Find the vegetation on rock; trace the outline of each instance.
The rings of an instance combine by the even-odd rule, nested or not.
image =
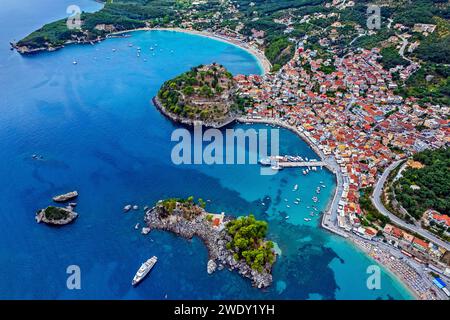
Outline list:
[[[268,228],[267,222],[256,220],[253,215],[248,215],[250,216],[237,218],[227,223],[226,229],[232,239],[227,245],[227,249],[228,249],[234,252],[234,256],[237,261],[244,259],[248,265],[252,267],[253,270],[261,271],[271,266],[275,259],[275,254],[273,250],[274,244],[270,241],[264,241]]]

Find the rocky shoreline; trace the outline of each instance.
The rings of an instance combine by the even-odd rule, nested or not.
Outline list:
[[[208,214],[203,208],[195,207],[201,212],[191,219],[187,219],[183,216],[183,212],[176,207],[171,215],[167,217],[161,204],[156,206],[148,210],[145,215],[145,221],[148,227],[152,230],[162,230],[171,232],[187,239],[191,239],[195,236],[200,238],[206,246],[208,250],[209,260],[207,264],[207,272],[210,274],[218,270],[225,268],[236,271],[242,276],[251,280],[253,286],[261,289],[270,286],[272,282],[271,268],[265,268],[260,272],[251,268],[245,261],[236,261],[233,256],[233,252],[226,248],[226,244],[232,239],[225,229],[215,228],[205,218]],[[230,221],[230,218],[225,218],[225,221]]]
[[[50,207],[49,207],[45,209],[42,209],[36,213],[36,219],[37,223],[41,223],[42,222],[51,225],[55,225],[60,226],[65,225],[70,223],[78,217],[78,213],[77,213],[70,209],[62,208],[58,208],[56,209],[62,212],[64,212],[67,216],[66,218],[60,219],[49,219],[46,214],[46,212]]]
[[[189,126],[202,126],[219,129],[224,127],[236,121],[237,116],[228,118],[223,121],[219,122],[211,122],[198,120],[194,120],[182,117],[174,114],[168,111],[162,104],[156,95],[152,100],[152,101],[156,108],[165,116],[174,122],[177,123]]]

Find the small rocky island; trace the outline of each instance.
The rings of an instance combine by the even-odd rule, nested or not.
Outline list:
[[[78,197],[78,193],[77,191],[74,191],[64,194],[53,197],[53,201],[56,202],[66,202],[75,198]]]
[[[195,67],[171,80],[165,82],[159,91],[157,96],[153,100],[154,104],[161,112],[174,121],[189,125],[200,124],[210,127],[218,128],[230,123],[235,120],[237,116],[241,115],[245,109],[251,105],[250,99],[240,96],[237,89],[237,85],[232,75],[226,68],[218,64],[214,63],[210,65],[202,65]]]
[[[78,217],[78,214],[72,210],[68,208],[63,208],[50,206],[45,209],[40,210],[36,214],[36,220],[38,223],[43,222],[47,224],[54,225],[65,225],[71,222]]]
[[[74,212],[74,209],[77,205],[76,201],[68,204],[65,208],[52,206],[48,206],[47,208],[37,211],[35,218],[38,223],[43,222],[50,225],[65,225],[70,223],[78,217],[78,213]],[[78,197],[78,191],[73,191],[53,197],[52,200],[57,203],[65,203],[69,201]]]
[[[238,271],[241,275],[250,279],[255,287],[262,288],[270,286],[272,282],[271,270],[276,258],[273,243],[265,239],[268,227],[266,222],[256,220],[253,215],[234,219],[223,214],[214,214],[206,212],[204,208],[205,203],[199,198],[197,205],[191,197],[185,200],[179,199],[169,199],[160,201],[152,208],[146,212],[145,221],[151,230],[166,230],[188,239],[198,236],[208,248],[209,259],[207,266],[208,273],[212,273],[217,269],[227,268]]]

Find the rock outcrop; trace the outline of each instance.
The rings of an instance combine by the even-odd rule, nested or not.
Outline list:
[[[43,222],[47,224],[54,225],[65,225],[70,223],[78,217],[78,214],[70,209],[50,206],[45,209],[42,209],[36,213],[36,220],[38,223]]]

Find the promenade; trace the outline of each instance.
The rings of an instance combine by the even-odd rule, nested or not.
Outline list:
[[[259,123],[273,125],[285,128],[295,133],[305,141],[317,154],[328,169],[333,172],[336,178],[336,187],[333,198],[327,205],[326,209],[323,214],[321,222],[321,227],[331,232],[349,240],[376,261],[385,267],[401,280],[416,298],[422,300],[446,300],[447,298],[441,291],[436,289],[426,271],[424,266],[407,257],[403,256],[399,249],[387,245],[381,242],[365,239],[351,232],[348,232],[337,225],[337,218],[339,202],[342,198],[344,190],[344,185],[349,183],[348,178],[342,174],[341,169],[334,156],[326,156],[318,146],[299,130],[295,127],[278,120],[263,118],[252,118],[242,117],[237,119],[238,122],[247,123]],[[383,186],[387,176],[402,160],[400,160],[385,170],[382,179],[378,180],[377,187]],[[395,223],[394,217],[399,220],[395,215],[392,219]],[[406,224],[401,219],[401,224]],[[378,200],[380,192],[378,190]]]

